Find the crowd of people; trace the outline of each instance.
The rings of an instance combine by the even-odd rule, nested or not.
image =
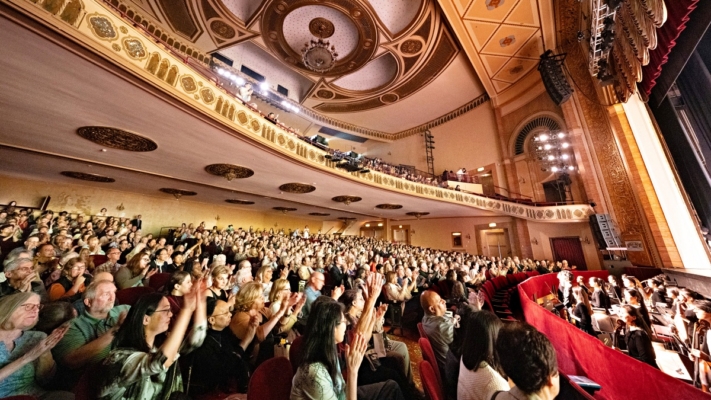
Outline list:
[[[291,395],[292,399],[372,399],[423,398],[423,392],[415,386],[407,347],[384,332],[390,309],[421,306],[423,326],[432,343],[442,375],[453,381],[446,388],[457,388],[453,398],[522,398],[536,394],[541,398],[554,398],[558,383],[555,353],[545,337],[523,323],[503,327],[495,315],[483,309],[481,285],[488,278],[524,271],[548,272],[566,270],[567,264],[509,257],[504,259],[423,248],[360,237],[313,234],[308,229],[283,231],[205,227],[205,223],[185,224],[162,239],[142,232],[142,215],[132,219],[99,215],[90,218],[61,212],[30,212],[10,206],[0,214],[0,256],[5,274],[0,286],[0,396],[27,394],[50,399],[72,398],[75,387],[88,379],[97,398],[118,399],[176,398],[214,393],[246,393],[250,377],[257,367],[298,341],[301,349]],[[117,293],[141,287],[155,287],[128,305],[117,302]],[[513,389],[509,390],[506,377],[516,385]],[[448,315],[454,306],[457,315]]]

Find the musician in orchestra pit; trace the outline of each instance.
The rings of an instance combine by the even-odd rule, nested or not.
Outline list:
[[[659,369],[656,360],[656,355],[651,340],[652,332],[649,326],[642,317],[637,308],[630,305],[625,305],[620,308],[619,315],[621,319],[625,322],[625,329],[624,340],[627,348],[628,354],[632,357],[653,367]]]
[[[711,329],[708,328],[711,326],[711,301],[705,300],[699,300],[694,303],[694,311],[700,322],[695,325],[694,334],[692,341],[692,360],[698,362],[696,370],[697,370],[700,383],[701,383],[702,391],[709,392],[709,382],[711,382],[711,361],[709,347],[711,344]]]

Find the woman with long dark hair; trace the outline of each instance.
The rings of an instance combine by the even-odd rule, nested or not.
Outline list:
[[[638,309],[631,305],[625,305],[620,308],[619,315],[621,319],[625,322],[627,329],[624,337],[627,347],[628,353],[631,357],[648,364],[653,367],[659,369],[656,360],[655,352],[651,342],[652,331],[642,317]]]
[[[365,338],[359,334],[355,334],[350,345],[345,346],[347,382],[343,378],[339,360],[337,345],[344,341],[347,323],[343,305],[327,297],[322,296],[315,301],[309,314],[303,343],[301,363],[294,376],[290,400],[314,399],[313,400],[403,399],[402,393],[394,380],[370,385],[357,386],[359,368],[363,360],[367,345]]]
[[[153,399],[169,399],[172,394],[183,390],[180,369],[176,361],[180,354],[185,354],[202,345],[206,332],[206,298],[202,295],[205,283],[201,281],[184,299],[183,307],[174,321],[170,333],[166,333],[171,323],[172,312],[168,299],[159,293],[152,293],[142,296],[130,310],[113,341],[113,349],[103,363],[98,389],[98,399],[130,399],[134,400]],[[192,317],[192,329],[187,331]]]
[[[457,388],[457,400],[489,400],[496,391],[508,391],[509,387],[507,381],[502,375],[495,347],[499,332],[503,324],[499,318],[489,311],[480,311],[471,316],[467,324],[466,331],[466,337],[462,346],[462,355]]]
[[[572,289],[573,297],[575,298],[576,304],[573,309],[571,317],[578,323],[578,327],[583,331],[591,335],[595,335],[592,325],[592,309],[587,295],[588,291],[583,287],[577,286]]]
[[[645,306],[643,295],[636,289],[628,289],[630,288],[624,290],[624,296],[625,302],[634,307],[638,309],[640,314],[647,326],[651,326],[651,320],[646,305]]]

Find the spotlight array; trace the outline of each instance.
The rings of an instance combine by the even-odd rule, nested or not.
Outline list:
[[[300,108],[294,103],[289,101],[279,94],[273,93],[270,89],[270,84],[266,81],[260,81],[258,84],[254,93],[259,95],[258,97],[271,105],[296,114],[300,113]],[[236,86],[241,87],[248,83],[242,76],[240,76],[225,68],[215,67],[216,73]],[[281,97],[281,102],[271,96]]]
[[[536,158],[539,162],[543,171],[559,172],[575,170],[575,166],[569,163],[571,156],[565,150],[570,148],[570,143],[566,141],[566,134],[562,132],[553,133],[547,132],[534,135],[532,144],[534,153]]]

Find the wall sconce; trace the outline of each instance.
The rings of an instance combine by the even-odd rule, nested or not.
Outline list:
[[[490,222],[488,226],[491,228],[495,228],[497,225],[497,224],[492,222],[491,224]]]
[[[471,238],[470,234],[466,234],[466,237],[469,241]]]
[[[588,244],[592,243],[591,242],[590,239],[586,236],[584,239],[580,238],[581,243]]]
[[[115,208],[119,211],[121,211],[125,210],[125,208],[122,202],[120,205]]]
[[[538,238],[533,238],[532,240],[531,238],[531,243],[534,245],[538,245],[539,243],[537,239]]]

